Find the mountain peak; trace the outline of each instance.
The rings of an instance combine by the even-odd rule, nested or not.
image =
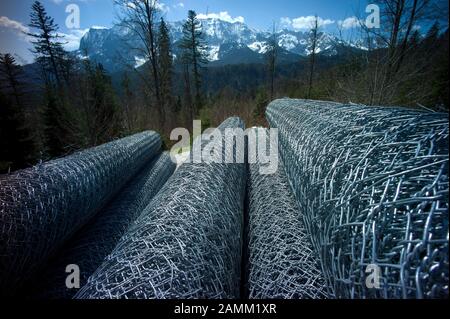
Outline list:
[[[272,34],[268,32],[256,30],[249,27],[242,21],[238,19],[226,21],[220,17],[199,15],[208,45],[208,58],[212,65],[219,64],[250,63],[263,63],[262,56],[267,52],[268,42]],[[140,43],[138,38],[122,27],[116,26],[109,28],[94,26],[84,35],[80,42],[80,50],[83,55],[87,52],[87,56],[101,63],[108,69],[114,71],[123,67],[127,60],[131,65],[140,66],[145,59],[138,50]],[[278,46],[286,52],[293,59],[297,56],[306,56],[312,53],[309,32],[296,31],[284,29],[277,32],[277,38]],[[317,53],[328,55],[334,55],[338,53],[336,46],[347,46],[357,50],[359,43],[346,43],[327,33],[321,31],[319,35]],[[173,50],[176,57],[179,53],[177,44],[182,37],[182,31],[183,21],[177,21],[168,23],[173,44]]]

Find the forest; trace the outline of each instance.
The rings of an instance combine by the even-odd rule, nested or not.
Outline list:
[[[100,63],[75,56],[64,48],[64,39],[58,33],[59,28],[42,3],[36,0],[30,9],[28,35],[32,40],[35,61],[33,67],[38,79],[32,79],[11,53],[1,53],[0,58],[0,173],[7,173],[138,132],[151,129],[160,133],[167,149],[175,142],[169,139],[170,131],[176,127],[191,128],[193,119],[201,119],[204,127],[216,126],[231,115],[239,115],[248,126],[265,126],[264,111],[269,102],[280,97],[325,100],[356,104],[411,107],[428,112],[448,112],[448,60],[449,52],[448,25],[442,25],[428,0],[384,0],[376,1],[382,9],[382,29],[372,30],[361,25],[361,36],[367,44],[367,50],[354,50],[342,49],[337,56],[324,56],[315,49],[321,29],[317,19],[309,31],[311,54],[293,63],[284,61],[279,53],[277,34],[274,30],[263,63],[209,66],[205,53],[207,46],[201,22],[195,11],[189,11],[183,26],[183,37],[175,49],[182,54],[175,56],[167,24],[155,0],[113,0],[120,11],[120,25],[134,33],[142,40],[141,50],[147,61],[142,67],[124,72],[110,74]],[[414,26],[422,20],[428,27],[426,32],[420,32]]]

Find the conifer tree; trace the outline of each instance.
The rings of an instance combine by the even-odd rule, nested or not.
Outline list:
[[[189,75],[192,71],[192,77],[194,82],[195,98],[195,106],[194,113],[197,113],[202,106],[201,87],[202,82],[201,75],[201,68],[207,63],[206,54],[206,43],[202,29],[202,24],[198,19],[195,11],[189,10],[187,19],[183,26],[183,37],[180,44],[180,48],[182,49],[182,63],[186,65]]]
[[[71,123],[70,117],[69,107],[66,96],[66,85],[65,80],[68,80],[67,72],[68,68],[67,55],[63,48],[62,38],[58,34],[58,27],[53,18],[49,16],[41,2],[35,1],[32,6],[29,25],[32,30],[28,35],[32,38],[33,50],[36,60],[41,67],[42,75],[46,85],[45,90],[43,123],[46,142],[46,152],[52,157],[59,156],[65,154],[69,151],[68,146],[73,145],[73,133],[69,127]]]
[[[173,103],[172,90],[173,64],[173,59],[171,49],[171,42],[168,28],[163,18],[161,18],[159,29],[158,45],[159,50],[158,54],[159,58],[159,63],[161,86],[161,96],[164,118],[166,113],[166,112]]]
[[[37,32],[31,32],[27,34],[33,39],[31,42],[34,48],[32,51],[36,56],[39,63],[41,63],[45,71],[50,72],[59,90],[62,88],[62,78],[61,61],[65,55],[60,36],[58,34],[58,25],[55,23],[53,18],[49,16],[41,2],[35,1],[32,6],[32,10],[30,16],[30,22],[29,27],[35,30]]]
[[[0,169],[4,172],[11,169],[12,170],[23,168],[33,163],[35,159],[35,147],[30,130],[27,124],[25,111],[22,101],[22,97],[24,93],[22,79],[22,69],[15,61],[14,57],[9,54],[0,55],[0,70],[1,88],[0,127],[1,153],[0,160],[3,164]]]
[[[114,138],[118,137],[121,131],[121,116],[116,96],[113,90],[111,80],[101,64],[92,65],[89,59],[84,61],[84,89],[82,107],[84,111],[81,130],[84,136],[84,147],[95,146],[109,141]]]

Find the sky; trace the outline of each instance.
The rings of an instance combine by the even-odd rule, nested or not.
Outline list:
[[[369,1],[365,0],[160,0],[160,6],[167,21],[178,21],[185,18],[188,10],[195,10],[200,17],[217,17],[229,22],[240,21],[245,23],[250,27],[262,30],[271,30],[274,22],[278,29],[285,28],[301,30],[311,25],[311,20],[314,15],[318,16],[324,30],[332,33],[337,31],[338,25],[345,26],[345,30],[352,30],[356,24],[355,16],[362,17],[366,16],[365,9]],[[78,49],[80,39],[90,27],[111,27],[117,19],[117,8],[114,7],[113,0],[41,0],[49,15],[54,18],[67,42],[66,49],[71,50]],[[34,0],[0,0],[0,53],[10,52],[14,54],[20,64],[32,62],[32,55],[29,50],[31,46],[28,37],[22,33],[30,30],[28,28],[30,8]],[[80,9],[80,28],[68,28],[65,21],[70,13],[66,12],[67,7],[74,4]]]

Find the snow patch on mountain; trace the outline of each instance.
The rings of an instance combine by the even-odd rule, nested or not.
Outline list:
[[[136,56],[135,57],[135,66],[133,67],[138,68],[146,63],[148,60],[142,57]]]
[[[291,34],[281,34],[278,38],[278,45],[283,48],[289,51],[293,50],[299,43],[299,38]]]
[[[267,42],[263,41],[265,42],[260,41],[256,41],[248,45],[248,46],[251,50],[260,54],[262,54],[266,53],[268,49],[268,45]]]
[[[220,46],[218,45],[214,45],[216,46],[210,46],[208,47],[207,56],[208,61],[210,61],[210,62],[219,60],[219,56]]]

